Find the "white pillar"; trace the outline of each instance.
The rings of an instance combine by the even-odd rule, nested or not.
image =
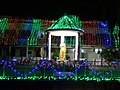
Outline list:
[[[62,34],[61,39],[61,44],[64,43],[64,36]]]
[[[48,60],[51,60],[51,33],[49,33],[49,38],[48,51]]]
[[[76,35],[76,39],[75,48],[75,60],[78,60],[78,32]]]

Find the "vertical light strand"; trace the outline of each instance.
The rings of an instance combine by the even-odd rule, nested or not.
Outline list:
[[[115,47],[118,47],[119,45],[119,26],[116,24],[114,28],[113,34],[112,32],[115,42],[114,40]]]

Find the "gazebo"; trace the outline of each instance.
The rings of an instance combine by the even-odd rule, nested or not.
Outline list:
[[[79,42],[78,44],[79,35],[82,35],[84,32],[84,30],[80,29],[80,22],[76,16],[70,15],[66,15],[62,17],[55,21],[45,32],[47,32],[48,36],[47,38],[48,40],[48,60],[51,60],[51,37],[52,35],[56,36],[60,36],[61,40],[60,39],[60,44],[64,44],[65,35],[66,36],[75,36],[75,50],[74,48],[75,52],[75,56],[74,60],[78,60],[79,56],[78,58],[78,48]]]

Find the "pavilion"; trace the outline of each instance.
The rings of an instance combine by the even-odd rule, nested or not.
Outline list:
[[[47,34],[48,38],[47,36],[48,40],[48,60],[51,60],[51,47],[52,49],[51,45],[52,46],[51,42],[52,44],[51,40],[51,36],[60,36],[60,44],[66,43],[65,42],[65,37],[70,36],[70,37],[75,36],[75,45],[73,55],[74,53],[74,58],[72,59],[77,60],[78,60],[79,56],[78,53],[79,55],[78,50],[79,52],[79,48],[78,45],[79,47],[78,39],[81,37],[78,37],[84,33],[84,30],[80,29],[79,22],[78,18],[75,16],[70,15],[66,15],[62,17],[57,20],[45,31],[48,35]],[[68,48],[68,47],[69,46],[65,47]]]

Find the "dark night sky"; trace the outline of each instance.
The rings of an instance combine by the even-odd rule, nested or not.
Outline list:
[[[66,0],[53,0],[38,0],[26,1],[16,0],[16,2],[6,2],[0,5],[0,15],[3,16],[12,16],[29,17],[45,19],[51,19],[51,20],[60,18],[62,16],[66,13],[66,14],[75,15],[79,16],[81,20],[94,20],[92,19],[101,20],[106,20],[112,23],[110,24],[113,25],[116,21],[118,17],[119,15],[120,17],[120,0]],[[6,3],[6,7],[5,5]]]

